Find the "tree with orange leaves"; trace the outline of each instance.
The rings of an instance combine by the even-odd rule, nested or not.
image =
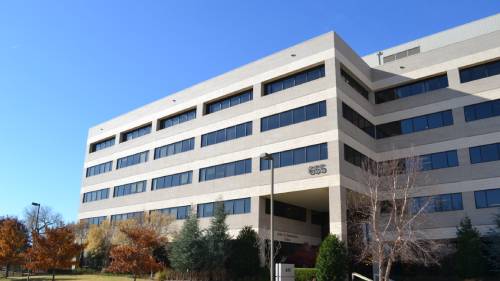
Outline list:
[[[28,238],[28,233],[26,227],[20,221],[15,218],[6,218],[4,219],[0,219],[0,265],[6,267],[5,277],[8,278],[9,270],[10,266],[23,264],[24,259],[24,252],[27,248]]]
[[[154,230],[139,226],[133,226],[129,227],[123,227],[120,231],[124,233],[128,241],[126,244],[113,247],[110,252],[111,262],[110,266],[106,270],[110,272],[121,273],[128,273],[133,275],[134,281],[135,281],[138,275],[152,273],[161,269],[161,265],[156,261],[153,255],[154,250],[164,246],[166,242],[165,238],[159,235]]]
[[[82,249],[82,245],[77,244],[75,241],[75,235],[72,229],[68,227],[62,227],[58,228],[46,228],[45,233],[42,235],[33,232],[33,246],[28,251],[27,255],[29,261],[26,268],[33,270],[42,270],[51,272],[53,281],[55,280],[55,269],[67,269],[75,264],[76,258]]]

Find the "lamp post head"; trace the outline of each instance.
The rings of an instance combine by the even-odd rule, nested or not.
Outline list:
[[[38,203],[32,202],[32,205],[35,206],[39,207],[41,205]]]
[[[260,158],[264,160],[273,160],[273,158],[272,154],[266,153],[264,153],[260,155]]]

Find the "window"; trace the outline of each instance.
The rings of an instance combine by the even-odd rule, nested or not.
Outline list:
[[[115,168],[119,169],[138,164],[147,162],[148,160],[148,155],[149,151],[145,151],[140,153],[117,159],[117,167]]]
[[[485,208],[496,207],[500,207],[500,189],[490,189],[488,190],[475,191],[474,193],[476,206],[476,208]]]
[[[443,111],[402,120],[387,123],[376,126],[376,135],[377,139],[380,139],[404,134],[408,134],[420,131],[432,129],[447,126],[453,125],[453,118],[451,110]]]
[[[240,175],[248,173],[251,173],[251,169],[252,163],[251,159],[242,160],[209,167],[199,169],[199,181],[206,181],[221,178]]]
[[[276,114],[269,116],[261,118],[261,132],[262,132],[298,123],[309,120],[315,119],[321,117],[326,116],[326,101],[323,101],[315,103],[309,105],[297,108]]]
[[[342,102],[342,109],[343,117],[347,120],[366,133],[372,137],[375,137],[375,126],[370,122],[346,104]]]
[[[324,64],[295,74],[293,74],[285,77],[265,84],[264,87],[264,95],[269,95],[277,92],[289,88],[308,82],[318,79],[325,76],[325,69]]]
[[[306,215],[307,213],[305,208],[278,201],[274,200],[274,215],[277,216],[290,219],[306,222]],[[270,200],[266,198],[266,214],[270,214]]]
[[[109,188],[99,190],[85,193],[84,192],[83,199],[83,203],[84,203],[101,200],[106,199],[108,198]]]
[[[375,161],[373,160],[361,153],[349,146],[345,144],[344,145],[344,160],[356,166],[361,167],[364,165],[370,165],[369,163],[373,163],[371,165],[374,165]],[[367,162],[365,161],[370,162],[364,164],[362,163]]]
[[[360,79],[355,78],[342,68],[340,70],[341,76],[346,84],[347,84],[352,87],[355,91],[361,95],[366,99],[368,99],[369,91],[359,82],[357,81]]]
[[[500,74],[500,59],[495,61],[489,62],[479,65],[466,68],[460,70],[460,79],[461,83],[464,83]]]
[[[110,138],[94,143],[90,145],[90,153],[92,153],[112,146],[115,144],[115,137],[113,136],[114,137]]]
[[[105,173],[110,172],[112,169],[112,161],[110,161],[108,162],[93,166],[87,168],[86,173],[86,177],[89,177]]]
[[[127,132],[122,133],[121,136],[121,142],[125,142],[148,134],[152,131],[151,130],[152,125],[150,124],[138,128]]]
[[[311,223],[314,224],[319,225],[323,225],[326,223],[328,223],[328,213],[311,210]]]
[[[192,110],[164,118],[159,120],[158,129],[159,130],[174,126],[194,119],[196,118],[196,109],[192,109]]]
[[[111,218],[111,222],[113,223],[126,220],[133,219],[139,220],[143,218],[144,214],[144,212],[133,212],[129,213],[120,214],[112,215]]]
[[[188,139],[177,142],[160,147],[155,148],[154,157],[155,160],[161,158],[166,157],[180,153],[192,150],[194,149],[194,137],[189,139]]]
[[[145,192],[146,190],[146,181],[138,181],[140,182],[136,182],[122,185],[114,187],[114,192],[113,197],[117,197],[124,196],[137,193]]]
[[[92,225],[99,225],[104,222],[107,218],[106,216],[103,216],[99,217],[94,217],[82,219],[80,221],[85,224]]]
[[[464,113],[466,122],[469,122],[482,119],[498,116],[500,116],[500,99],[496,99],[498,100],[494,100],[480,103],[467,106],[464,107]]]
[[[305,147],[274,153],[271,155],[273,156],[274,168],[287,167],[285,166],[298,165],[304,163],[328,159],[327,143],[323,143],[321,144],[313,145]],[[261,171],[270,169],[271,165],[269,160],[260,159],[260,169]]]
[[[155,178],[152,181],[152,190],[154,190],[166,188],[183,185],[192,183],[192,171],[188,171],[186,172],[164,176],[163,177]]]
[[[439,89],[448,87],[448,82],[447,75],[445,74],[435,77],[429,78],[412,83],[376,92],[375,95],[377,105],[378,104],[390,101],[424,93]]]
[[[189,217],[191,211],[191,207],[189,206],[178,206],[180,207],[163,208],[165,209],[154,210],[163,214],[168,215],[172,217],[177,220],[181,220],[186,219]]]
[[[199,204],[197,206],[197,216],[200,217],[210,217],[214,215],[214,208],[215,203],[213,202],[209,203]]]
[[[469,148],[469,151],[471,164],[494,161],[500,160],[500,143],[493,143],[495,144],[491,144],[473,147]]]
[[[252,121],[233,126],[223,129],[205,134],[201,135],[201,145],[202,147],[219,143],[246,136],[252,135]]]
[[[246,91],[235,95],[230,96],[221,100],[209,103],[206,106],[206,114],[210,114],[231,107],[236,106],[236,105],[250,101],[253,99],[253,94],[251,89],[250,91]]]
[[[228,200],[220,202],[213,202],[201,204],[198,204],[197,209],[197,217],[212,217],[216,208],[216,204],[223,204],[224,211],[228,215],[232,215],[250,213],[251,211],[251,202],[250,198],[244,198],[240,199]]]
[[[440,212],[463,210],[462,193],[454,193],[452,194],[442,194],[434,196],[428,197],[428,196],[412,198],[412,204],[411,206],[413,214],[421,210],[425,207],[423,211],[427,213]]]

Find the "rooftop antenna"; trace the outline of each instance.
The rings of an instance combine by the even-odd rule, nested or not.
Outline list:
[[[380,66],[382,64],[381,61],[381,57],[383,54],[383,52],[379,51],[377,54],[378,58],[378,62]]]

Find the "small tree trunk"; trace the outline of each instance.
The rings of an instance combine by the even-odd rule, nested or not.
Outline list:
[[[55,281],[55,269],[53,269],[52,272],[52,281]]]
[[[9,276],[9,269],[10,265],[8,263],[6,266],[5,278],[8,278]]]
[[[133,280],[136,281],[136,274],[133,275]]]

